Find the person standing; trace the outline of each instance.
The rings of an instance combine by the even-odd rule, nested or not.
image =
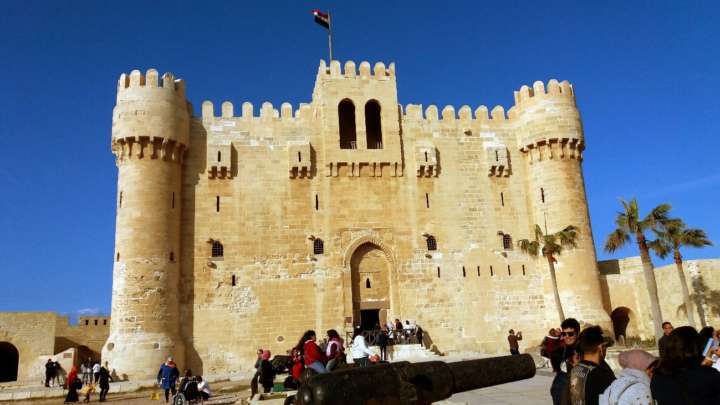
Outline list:
[[[257,394],[259,390],[258,388],[259,370],[262,359],[263,348],[259,348],[256,353],[256,361],[254,365],[255,371],[254,375],[251,381],[251,398]]]
[[[263,393],[270,393],[273,387],[275,374],[272,365],[270,361],[271,353],[269,350],[264,350],[261,358],[261,362],[259,370],[259,381],[263,388]]]
[[[179,376],[179,371],[172,357],[168,357],[167,361],[161,365],[157,377],[157,381],[163,390],[164,389],[166,403],[169,402],[169,395],[171,391],[174,397],[176,393],[176,383]]]
[[[661,359],[662,358],[665,350],[665,347],[667,343],[669,335],[673,332],[673,326],[670,322],[666,321],[662,323],[663,335],[658,342],[658,348]]]
[[[416,329],[416,334],[417,342],[422,348],[423,346],[423,336],[424,332],[422,328],[419,326],[418,325]]]
[[[387,330],[383,328],[380,331],[377,338],[377,343],[380,349],[380,361],[388,361],[387,350],[388,342],[389,338],[388,335]]]
[[[68,393],[65,399],[64,403],[73,403],[79,401],[78,391],[82,386],[82,382],[77,377],[78,371],[76,366],[73,366],[66,380],[66,388],[68,389]]]
[[[369,356],[375,354],[367,347],[366,342],[361,330],[356,329],[353,340],[351,351],[353,358],[354,363],[361,367],[367,367],[369,364]]]
[[[598,405],[600,396],[612,383],[616,378],[612,371],[605,361],[606,345],[610,342],[603,334],[602,329],[598,326],[591,326],[586,328],[580,333],[578,347],[581,354],[579,363],[572,368],[569,377],[569,403],[573,405]]]
[[[507,338],[509,345],[511,355],[520,355],[519,348],[519,341],[522,340],[522,332],[518,330],[517,335],[512,328],[508,332],[509,334]]]
[[[92,382],[93,378],[92,369],[93,364],[91,358],[89,358],[83,363],[82,368],[83,373],[82,375],[83,383],[87,384],[88,383]]]
[[[94,382],[97,383],[99,379],[99,374],[101,367],[101,366],[98,360],[93,364],[92,368],[92,372],[94,377]]]
[[[53,382],[55,374],[55,367],[54,363],[52,359],[48,359],[45,365],[45,387],[50,387],[50,383]]]
[[[550,392],[554,405],[560,405],[564,393],[567,387],[569,373],[577,361],[576,350],[577,344],[577,340],[580,328],[579,322],[573,318],[568,318],[562,322],[560,336],[562,342],[550,355],[551,365],[556,374],[552,382]]]
[[[109,384],[112,379],[110,375],[109,369],[108,362],[105,362],[105,366],[100,368],[99,375],[99,380],[98,382],[100,390],[99,399],[100,402],[105,402],[107,394],[109,391]]]
[[[344,351],[343,342],[336,330],[332,329],[327,331],[328,341],[325,351],[328,360],[326,366],[326,370],[331,371],[336,368],[338,364],[344,361],[345,355]]]

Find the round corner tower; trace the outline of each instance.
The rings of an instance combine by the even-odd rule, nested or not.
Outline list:
[[[185,98],[184,83],[167,73],[160,78],[156,70],[150,69],[144,76],[136,69],[130,75],[122,74],[119,80],[116,106],[113,111],[112,139],[111,143],[118,170],[118,188],[112,298],[112,313],[109,337],[102,351],[102,356],[119,375],[126,375],[132,379],[154,378],[157,369],[167,356],[174,356],[178,363],[183,364],[185,349],[179,330],[179,282],[180,262],[182,161],[189,142],[189,105]]]
[[[555,80],[550,80],[546,89],[542,82],[535,82],[532,89],[524,85],[515,95],[515,116],[518,121],[518,145],[523,155],[528,175],[527,181],[529,206],[534,224],[540,225],[544,232],[554,233],[569,225],[576,226],[579,231],[577,247],[563,250],[562,255],[556,257],[558,262],[556,267],[559,293],[566,317],[573,317],[585,322],[610,328],[609,316],[604,309],[603,297],[590,221],[582,168],[582,157],[585,146],[582,123],[576,104],[572,86],[566,81],[559,83]]]

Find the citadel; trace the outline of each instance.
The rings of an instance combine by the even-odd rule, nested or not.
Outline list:
[[[562,252],[556,265],[560,296],[566,315],[618,332],[620,322],[623,336],[653,337],[652,321],[638,257],[597,263],[582,170],[585,139],[573,87],[568,81],[535,82],[514,92],[514,105],[506,111],[503,107],[458,108],[399,104],[394,64],[320,62],[310,103],[259,106],[203,103],[197,116],[185,95],[185,82],[152,69],[120,75],[113,117],[111,144],[118,168],[116,237],[113,268],[112,311],[104,342],[91,347],[118,373],[132,379],[152,378],[165,357],[171,354],[181,366],[206,375],[223,375],[251,369],[258,346],[283,354],[306,329],[349,331],[356,325],[367,328],[394,318],[411,319],[424,328],[428,347],[440,352],[467,351],[504,354],[508,328],[522,329],[530,348],[559,323],[546,261],[523,254],[515,242],[532,236],[535,223],[552,233],[572,224],[580,229],[577,248]],[[682,297],[673,265],[656,269],[665,319],[683,324]],[[686,261],[688,282],[697,294],[720,288],[720,260]],[[44,349],[18,338],[34,336],[29,328],[14,338],[27,364]],[[707,322],[718,324],[720,315],[708,306],[703,313]],[[23,314],[0,314],[0,325],[10,325],[9,317]]]

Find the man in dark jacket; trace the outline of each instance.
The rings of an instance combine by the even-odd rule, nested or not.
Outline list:
[[[573,318],[568,318],[562,322],[560,336],[562,343],[552,352],[550,357],[552,367],[556,374],[553,380],[550,391],[554,405],[560,405],[562,394],[566,391],[569,373],[575,363],[577,340],[579,334],[580,328],[579,322]]]
[[[99,402],[105,402],[107,394],[109,390],[109,384],[112,379],[109,372],[108,362],[105,362],[105,366],[100,368],[99,375],[99,385],[100,389]]]
[[[673,326],[670,322],[666,321],[662,323],[663,335],[658,341],[658,345],[659,353],[661,358],[663,357],[669,336],[673,330]]]
[[[48,359],[48,360],[45,365],[45,387],[49,387],[50,386],[50,382],[54,379],[56,371],[55,367],[55,363],[51,360],[53,359]]]
[[[581,355],[581,361],[573,367],[569,376],[569,404],[598,405],[600,396],[615,379],[615,375],[605,361],[605,350],[610,341],[603,334],[602,329],[598,326],[591,326],[583,330],[579,336],[578,349]]]

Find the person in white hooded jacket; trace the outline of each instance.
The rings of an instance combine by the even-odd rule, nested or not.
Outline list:
[[[651,354],[642,350],[636,349],[621,352],[618,359],[620,365],[623,369],[616,380],[599,396],[599,405],[654,405],[651,393],[650,386],[651,376],[650,378],[651,369],[657,358]]]
[[[368,348],[366,344],[365,338],[360,330],[356,330],[351,349],[351,353],[353,358],[353,362],[355,363],[360,367],[367,367],[369,364],[369,356],[376,354]]]

